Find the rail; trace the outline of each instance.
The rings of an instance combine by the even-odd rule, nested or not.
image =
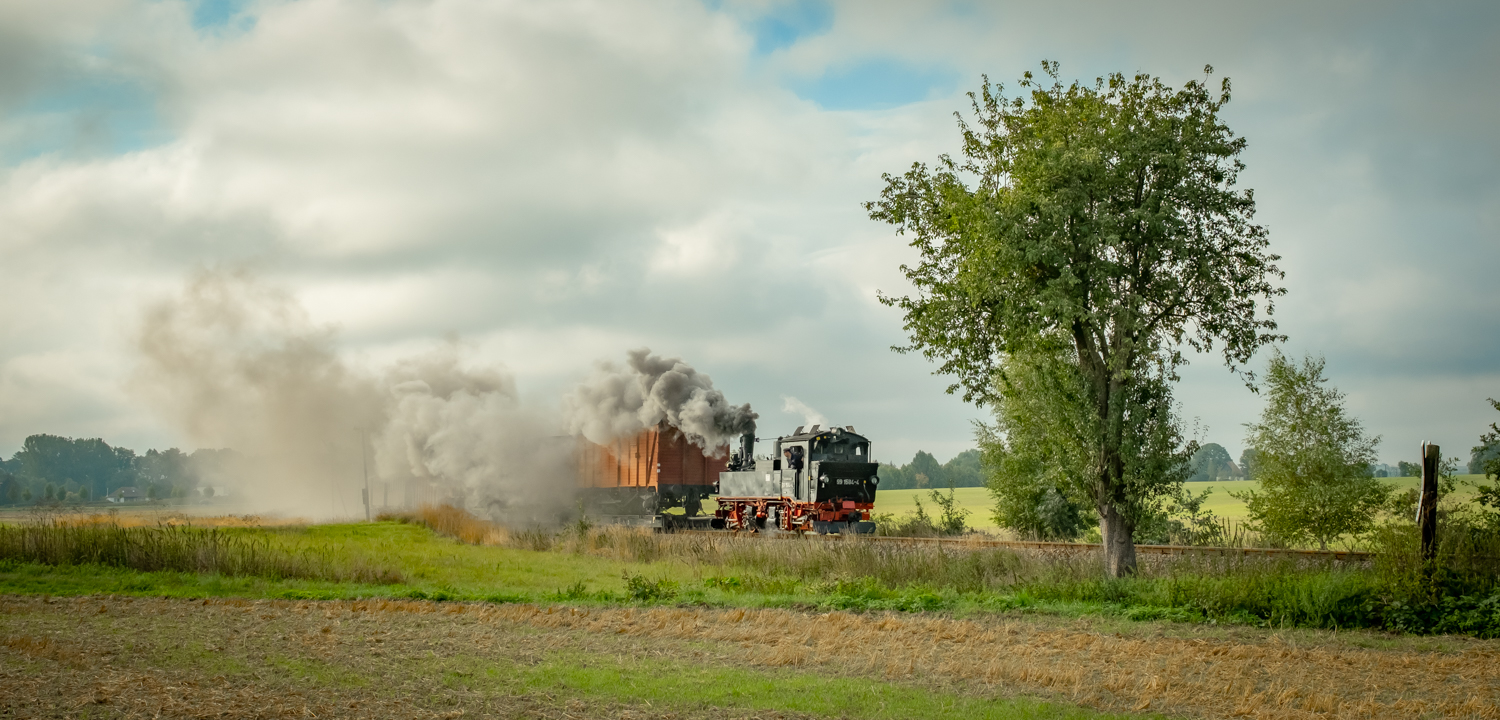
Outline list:
[[[1373,560],[1374,553],[1361,551],[1215,547],[1210,546],[1142,545],[1135,545],[1137,554],[1160,555],[1230,555],[1299,558],[1326,558],[1340,561],[1365,562]],[[1098,551],[1103,548],[1100,544],[1041,541],[1024,541],[985,539],[970,536],[949,538],[917,537],[861,536],[862,541],[915,545],[926,544],[947,544],[971,547],[997,547],[1079,553]],[[779,533],[756,533],[755,536],[771,539],[820,538],[833,539],[839,536],[804,535]],[[678,530],[679,533],[723,535],[725,531],[695,530]]]

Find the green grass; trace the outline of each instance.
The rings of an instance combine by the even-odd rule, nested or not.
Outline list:
[[[684,698],[709,706],[755,710],[799,712],[836,717],[883,719],[954,717],[1008,719],[1147,717],[1107,713],[1026,698],[983,698],[854,677],[828,677],[823,673],[802,673],[739,668],[686,666],[678,662],[560,654],[532,667],[523,669],[519,682],[530,691],[566,691],[584,696],[619,701],[643,701],[668,707],[683,703]],[[474,675],[498,680],[516,670],[511,667],[479,667]]]

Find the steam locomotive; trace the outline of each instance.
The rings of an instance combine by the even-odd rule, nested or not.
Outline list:
[[[798,429],[789,436],[774,438],[769,457],[756,458],[754,434],[741,436],[739,450],[730,457],[706,454],[676,429],[665,423],[604,447],[580,439],[579,470],[585,508],[591,516],[614,523],[664,528],[701,527],[756,532],[767,529],[824,533],[871,533],[875,528],[870,516],[878,483],[878,465],[871,457],[869,440],[849,427]],[[705,501],[717,496],[713,515],[702,515]],[[668,508],[684,508],[681,515],[665,513]]]
[[[817,425],[805,432],[799,427],[790,435],[774,439],[770,458],[754,458],[754,436],[743,435],[740,448],[724,472],[719,473],[717,508],[710,527],[754,531],[771,528],[787,531],[810,531],[818,533],[872,533],[876,525],[869,520],[878,484],[878,464],[872,460],[869,440],[849,426],[824,429]]]

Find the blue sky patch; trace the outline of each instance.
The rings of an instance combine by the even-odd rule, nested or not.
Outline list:
[[[792,46],[803,38],[817,36],[828,32],[833,26],[834,10],[830,3],[819,0],[797,0],[773,8],[769,13],[749,21],[747,27],[755,38],[755,54],[764,55]]]
[[[896,107],[952,92],[961,79],[961,74],[952,68],[937,66],[921,66],[891,58],[875,58],[845,67],[833,67],[816,79],[788,82],[789,87],[799,96],[812,101],[827,110],[870,110]]]
[[[132,80],[93,77],[77,78],[54,87],[5,114],[3,121],[8,129],[9,140],[0,149],[0,163],[9,165],[42,155],[57,154],[74,157],[120,154],[157,145],[171,138],[157,111],[155,98],[149,89]]]
[[[231,30],[244,31],[253,26],[254,18],[241,14],[249,0],[197,0],[193,12],[192,23],[194,28],[200,31],[218,31]]]

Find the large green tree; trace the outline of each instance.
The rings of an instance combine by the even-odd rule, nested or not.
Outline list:
[[[1221,446],[1215,443],[1206,443],[1199,448],[1192,458],[1193,473],[1189,481],[1207,482],[1216,480],[1220,475],[1229,473],[1233,463],[1230,454]]]
[[[1246,443],[1260,450],[1255,476],[1262,490],[1235,494],[1245,500],[1250,521],[1262,531],[1291,542],[1311,540],[1326,550],[1328,544],[1342,535],[1363,533],[1371,527],[1375,516],[1390,496],[1391,486],[1373,477],[1371,467],[1380,438],[1366,436],[1358,420],[1347,415],[1343,407],[1343,394],[1327,383],[1324,359],[1306,357],[1298,364],[1277,352],[1272,355],[1266,375],[1267,401],[1259,422],[1247,425]]]
[[[866,205],[873,219],[893,224],[921,254],[917,265],[902,267],[916,294],[880,299],[903,310],[911,349],[940,362],[939,371],[956,377],[949,389],[978,404],[993,401],[996,377],[1008,355],[1036,345],[1040,338],[1061,337],[1073,347],[1068,357],[1086,388],[1080,405],[1093,416],[1089,476],[1110,572],[1118,576],[1135,570],[1133,529],[1143,511],[1127,468],[1134,463],[1131,424],[1160,416],[1161,403],[1141,388],[1174,380],[1184,344],[1198,351],[1221,350],[1230,369],[1239,369],[1261,345],[1279,339],[1269,315],[1280,276],[1264,229],[1252,222],[1255,205],[1251,191],[1235,189],[1244,142],[1218,116],[1230,95],[1227,79],[1215,94],[1205,78],[1174,89],[1149,75],[1112,75],[1091,85],[1058,83],[1057,63],[1042,63],[1051,85],[1026,74],[1014,99],[987,81],[972,99],[973,123],[960,117],[963,157],[941,156],[934,166],[917,163],[901,177],[888,176],[880,199]]]

